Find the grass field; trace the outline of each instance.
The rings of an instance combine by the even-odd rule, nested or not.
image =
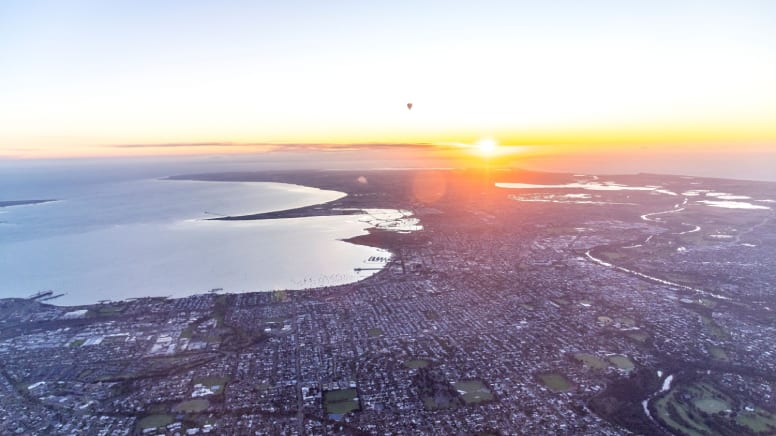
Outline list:
[[[722,361],[729,361],[729,358],[727,354],[722,348],[715,346],[708,345],[707,348],[709,353],[714,359]]]
[[[655,408],[657,412],[655,417],[676,433],[697,436],[709,434],[717,434],[713,426],[713,422],[709,422],[704,416],[733,423],[733,421],[738,425],[747,427],[753,434],[771,435],[776,433],[776,415],[759,408],[754,408],[746,410],[735,410],[742,405],[708,382],[696,382],[688,385],[676,385],[664,396],[656,401]]]
[[[173,422],[173,417],[169,415],[165,414],[157,414],[153,415],[147,416],[141,419],[137,422],[137,426],[141,431],[145,429],[163,427]]]
[[[619,260],[625,257],[623,254],[613,251],[603,251],[598,254],[605,260],[612,261],[614,261]]]
[[[692,403],[700,410],[704,412],[709,414],[716,413],[726,410],[730,409],[730,404],[723,400],[715,398],[700,398]]]
[[[494,397],[490,390],[479,380],[466,380],[452,383],[455,388],[461,395],[466,404],[475,404],[494,400]]]
[[[705,383],[695,383],[687,386],[675,386],[663,397],[656,402],[657,417],[671,428],[682,434],[694,435],[714,434],[703,420],[698,418],[700,411],[718,411],[725,410],[731,407],[729,398],[712,387]]]
[[[575,359],[581,362],[587,367],[593,369],[605,369],[608,365],[604,360],[592,354],[586,353],[577,353],[573,355]]]
[[[196,413],[201,412],[207,409],[210,405],[209,401],[205,399],[199,398],[200,399],[195,399],[184,401],[174,406],[172,409],[173,412],[177,412]]]
[[[747,427],[755,433],[764,434],[776,434],[776,415],[771,414],[759,409],[751,411],[740,412],[736,418],[736,423]]]
[[[408,368],[414,369],[427,367],[428,366],[430,362],[426,360],[418,359],[414,359],[416,360],[411,360],[407,361],[404,365]]]
[[[730,340],[730,335],[724,329],[711,318],[707,316],[701,316],[702,323],[711,335],[713,337],[718,340]]]
[[[635,365],[629,358],[623,355],[613,355],[608,357],[609,361],[618,368],[627,371],[634,369]]]
[[[638,342],[642,343],[646,342],[649,337],[649,334],[643,331],[638,330],[640,331],[630,331],[626,333],[626,336]]]
[[[354,388],[349,389],[344,389],[329,391],[325,391],[323,394],[323,402],[325,410],[327,414],[343,414],[360,409],[357,390]]]
[[[545,373],[538,376],[540,380],[546,387],[552,391],[557,393],[570,391],[574,386],[562,375],[558,373]]]
[[[659,419],[669,427],[683,434],[694,436],[702,436],[710,430],[702,424],[701,428],[693,424],[685,407],[680,405],[675,397],[676,393],[672,392],[657,401],[655,406],[657,410],[657,418]],[[672,407],[678,416],[673,417],[669,411]]]

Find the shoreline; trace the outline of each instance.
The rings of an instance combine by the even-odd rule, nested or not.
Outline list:
[[[391,240],[391,236],[405,239],[407,235],[400,233],[372,227],[366,229],[366,234],[335,240],[346,243],[384,250],[391,254],[391,259],[367,276],[350,282],[330,285],[295,288],[236,291],[223,290],[215,292],[213,290],[193,293],[184,296],[154,295],[132,297],[121,299],[107,299],[99,300],[93,303],[72,305],[61,304],[28,297],[0,297],[0,308],[5,304],[17,304],[36,305],[70,311],[94,308],[104,306],[128,304],[146,301],[177,301],[192,298],[197,298],[207,295],[223,296],[232,295],[270,294],[276,292],[292,292],[301,298],[306,296],[301,294],[311,292],[354,285],[372,279],[377,279],[387,272],[387,268],[395,259],[395,253],[391,250],[397,248],[404,242],[400,240]]]
[[[198,218],[199,221],[244,221],[317,217],[368,215],[367,210],[350,207],[352,193],[323,187],[306,185],[286,180],[212,180],[206,177],[172,176],[156,180],[194,181],[207,182],[221,181],[232,182],[241,182],[280,183],[308,189],[337,192],[343,196],[327,202],[294,208],[252,214],[206,218]],[[363,233],[345,237],[333,238],[332,241],[340,242],[387,251],[391,259],[380,265],[372,265],[369,269],[374,269],[373,273],[341,283],[336,282],[330,285],[317,284],[312,286],[301,283],[282,288],[283,291],[303,292],[334,287],[351,285],[360,282],[383,272],[392,262],[396,255],[396,249],[401,243],[402,235],[394,231],[382,229],[375,225],[364,223]],[[108,304],[124,304],[139,300],[158,299],[175,301],[208,294],[213,292],[205,290],[178,296],[158,295],[147,295],[120,299],[98,300],[83,304],[75,304],[56,301],[44,301],[31,299],[25,296],[12,296],[0,298],[0,302],[19,301],[26,301],[30,303],[70,310],[99,307]],[[215,293],[216,295],[237,294],[271,293],[280,289],[267,287],[266,289],[236,288]],[[348,268],[348,273],[359,270],[359,264],[353,264],[354,268]],[[395,236],[400,237],[395,243],[387,242]],[[370,206],[379,208],[380,204],[370,204]]]

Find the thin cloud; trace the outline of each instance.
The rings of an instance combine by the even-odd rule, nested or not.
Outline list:
[[[296,143],[294,144],[265,144],[274,147],[278,150],[286,151],[303,150],[354,150],[377,149],[420,149],[432,147],[435,144],[427,143],[354,143],[332,144],[306,143]]]
[[[154,143],[114,144],[104,145],[103,147],[130,149],[153,149],[176,148],[260,148],[272,151],[322,151],[329,150],[346,151],[384,149],[411,149],[448,148],[448,144],[416,143],[344,143],[336,144],[314,143],[269,143],[271,142],[253,143],[219,142],[202,142],[188,143],[182,142],[180,143]]]
[[[211,147],[238,146],[242,145],[228,142],[199,142],[197,143],[159,143],[137,144],[115,144],[107,145],[107,147],[116,148],[167,148],[190,147]],[[247,146],[252,144],[243,144]]]

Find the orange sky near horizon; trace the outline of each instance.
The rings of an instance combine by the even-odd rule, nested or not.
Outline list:
[[[265,153],[276,151],[330,150],[334,152],[343,150],[384,149],[416,149],[424,147],[430,152],[460,152],[461,156],[483,157],[477,144],[486,138],[495,142],[495,155],[555,155],[584,153],[629,152],[636,154],[647,152],[661,153],[678,151],[693,152],[776,152],[776,124],[731,126],[718,124],[691,128],[666,125],[652,127],[636,126],[631,128],[547,130],[517,132],[506,129],[488,131],[484,134],[463,131],[410,133],[394,132],[337,134],[327,131],[295,135],[262,136],[233,138],[227,135],[207,136],[195,136],[190,139],[185,135],[149,135],[61,137],[55,138],[30,136],[18,139],[25,147],[0,148],[0,158],[18,159],[103,157]],[[296,140],[289,143],[288,136]]]

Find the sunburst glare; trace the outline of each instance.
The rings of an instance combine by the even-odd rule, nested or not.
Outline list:
[[[496,150],[497,145],[496,141],[490,138],[483,138],[476,143],[476,147],[479,152],[484,155],[488,156],[493,154]]]

